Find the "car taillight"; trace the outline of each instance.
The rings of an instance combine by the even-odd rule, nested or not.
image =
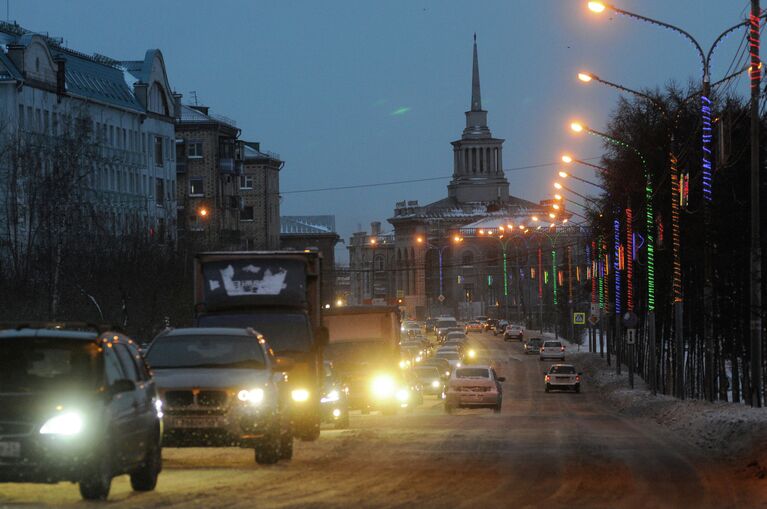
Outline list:
[[[544,352],[544,347],[540,347],[540,352]]]
[[[551,376],[547,375],[545,377],[545,382],[548,382],[546,383],[550,382],[550,377]]]
[[[560,351],[563,352],[565,351],[565,347],[563,346],[561,346]]]
[[[575,382],[580,382],[581,378],[580,380],[580,376],[576,375],[575,380],[577,381]]]

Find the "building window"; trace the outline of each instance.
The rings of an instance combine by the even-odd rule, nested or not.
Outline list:
[[[251,175],[241,175],[240,180],[240,188],[243,189],[252,189],[253,187],[253,176]]]
[[[154,136],[154,152],[155,166],[162,167],[164,162],[163,143],[163,139],[159,136]]]
[[[204,196],[204,189],[203,178],[189,178],[190,186],[190,196]]]
[[[254,219],[254,207],[252,206],[246,206],[241,209],[240,210],[240,220],[243,221],[253,221]]]
[[[190,141],[187,146],[187,158],[203,158],[203,145],[202,141]]]
[[[164,202],[164,180],[161,178],[156,178],[156,203],[161,206]]]

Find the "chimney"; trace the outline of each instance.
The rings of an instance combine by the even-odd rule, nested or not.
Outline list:
[[[182,94],[175,92],[172,94],[174,105],[174,107],[175,111],[173,116],[177,119],[180,118],[181,114],[181,104]]]
[[[373,221],[375,222],[371,222],[371,236],[376,236],[380,235],[381,231],[381,223],[377,221]]]
[[[54,59],[54,61],[57,65],[56,77],[57,79],[56,90],[59,102],[64,95],[66,95],[66,77],[65,73],[66,67],[66,60],[63,56],[59,56]]]

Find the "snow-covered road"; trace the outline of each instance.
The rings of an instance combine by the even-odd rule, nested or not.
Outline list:
[[[126,476],[115,479],[107,506],[115,508],[387,507],[696,507],[755,507],[766,498],[739,488],[732,468],[709,457],[649,419],[627,419],[612,411],[586,383],[581,394],[543,392],[542,375],[545,365],[535,356],[525,357],[519,342],[507,343],[484,333],[480,340],[502,376],[506,376],[503,412],[496,416],[489,410],[460,410],[451,415],[443,414],[441,402],[431,396],[412,414],[391,416],[353,414],[349,431],[324,430],[319,441],[312,443],[297,442],[294,460],[271,467],[256,466],[251,450],[229,449],[163,449],[165,466],[155,493],[132,493]],[[0,507],[93,507],[98,504],[82,502],[75,485],[0,484]]]

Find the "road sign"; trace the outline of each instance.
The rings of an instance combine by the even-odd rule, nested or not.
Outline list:
[[[438,297],[439,302],[441,303],[445,301],[446,299],[444,295],[440,294]]]
[[[593,326],[596,326],[599,321],[599,317],[595,314],[591,314],[588,319],[589,323]]]
[[[590,314],[598,316],[599,314],[599,304],[597,303],[591,303],[590,308]]]
[[[634,345],[636,342],[636,333],[637,329],[635,328],[629,328],[628,330],[627,328],[627,333],[626,344],[630,345]]]
[[[638,324],[639,320],[637,315],[632,311],[628,311],[622,315],[622,324],[625,328],[630,329],[636,328]]]
[[[585,323],[585,313],[583,312],[577,312],[573,313],[573,324],[576,325],[584,325]]]

